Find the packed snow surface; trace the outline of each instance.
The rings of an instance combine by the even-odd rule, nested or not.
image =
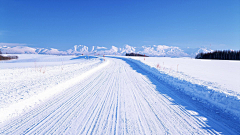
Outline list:
[[[239,120],[235,116],[223,111],[217,107],[200,102],[180,91],[176,85],[167,82],[169,78],[164,81],[159,77],[160,73],[165,77],[159,70],[148,69],[149,66],[139,61],[125,57],[111,58],[107,57],[69,56],[35,55],[20,55],[18,60],[5,61],[0,63],[0,86],[1,97],[0,116],[0,134],[240,134]],[[155,71],[160,72],[155,75]]]

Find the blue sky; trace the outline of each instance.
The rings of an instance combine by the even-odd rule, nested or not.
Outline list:
[[[98,0],[84,1],[73,0],[69,1],[65,0],[0,0],[0,43],[13,43],[26,44],[32,47],[57,48],[61,50],[69,49],[75,45],[100,46],[110,47],[113,45],[119,47],[128,44],[133,46],[152,45],[160,45],[177,46],[181,48],[188,47],[196,48],[203,46],[210,47],[210,43],[212,49],[240,49],[240,0],[155,0],[147,1],[137,0]]]

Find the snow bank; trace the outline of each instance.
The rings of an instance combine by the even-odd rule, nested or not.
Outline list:
[[[185,74],[181,72],[178,72],[168,67],[164,67],[163,64],[159,65],[158,68],[160,67],[162,70],[155,68],[158,65],[150,66],[148,65],[143,63],[139,60],[135,60],[138,59],[142,59],[143,62],[144,58],[123,58],[125,60],[133,63],[136,64],[147,72],[153,76],[169,85],[178,90],[179,90],[192,97],[193,100],[197,100],[204,103],[211,105],[217,106],[217,107],[238,117],[240,117],[240,93],[236,91],[232,91],[228,89],[221,89],[224,88],[220,86],[216,83],[209,82],[200,80]],[[239,76],[235,79],[230,76],[230,80],[234,80],[238,78]],[[150,60],[147,58],[145,58],[146,60]],[[238,73],[240,71],[237,71],[237,75]],[[192,67],[189,64],[190,68]],[[235,85],[239,85],[239,82],[238,84]],[[156,64],[156,59],[155,62]],[[176,68],[177,70],[177,65]]]

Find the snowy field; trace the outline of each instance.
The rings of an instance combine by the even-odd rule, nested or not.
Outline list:
[[[216,60],[192,59],[188,57],[181,58],[157,57],[146,57],[145,59],[140,57],[131,57],[134,59],[139,60],[144,63],[152,67],[156,68],[163,73],[167,74],[174,77],[188,81],[195,84],[204,85],[210,87],[218,88],[222,90],[222,92],[226,92],[231,95],[235,95],[240,94],[240,61],[228,60]]]
[[[240,99],[239,85],[238,80],[240,63],[236,61],[220,61],[196,60],[189,58],[163,58],[151,57],[147,58],[139,57],[121,57],[111,56],[105,57],[83,56],[63,56],[49,55],[21,54],[17,60],[4,61],[0,61],[0,134],[240,134]]]

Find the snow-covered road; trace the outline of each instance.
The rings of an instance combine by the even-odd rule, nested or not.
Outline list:
[[[35,107],[30,111],[22,115],[0,125],[0,134],[185,134],[240,134],[239,123],[233,121],[224,114],[219,114],[211,110],[212,108],[205,107],[200,103],[175,90],[170,86],[161,82],[130,61],[122,59],[106,58],[109,63],[105,68],[95,73],[43,103]]]

